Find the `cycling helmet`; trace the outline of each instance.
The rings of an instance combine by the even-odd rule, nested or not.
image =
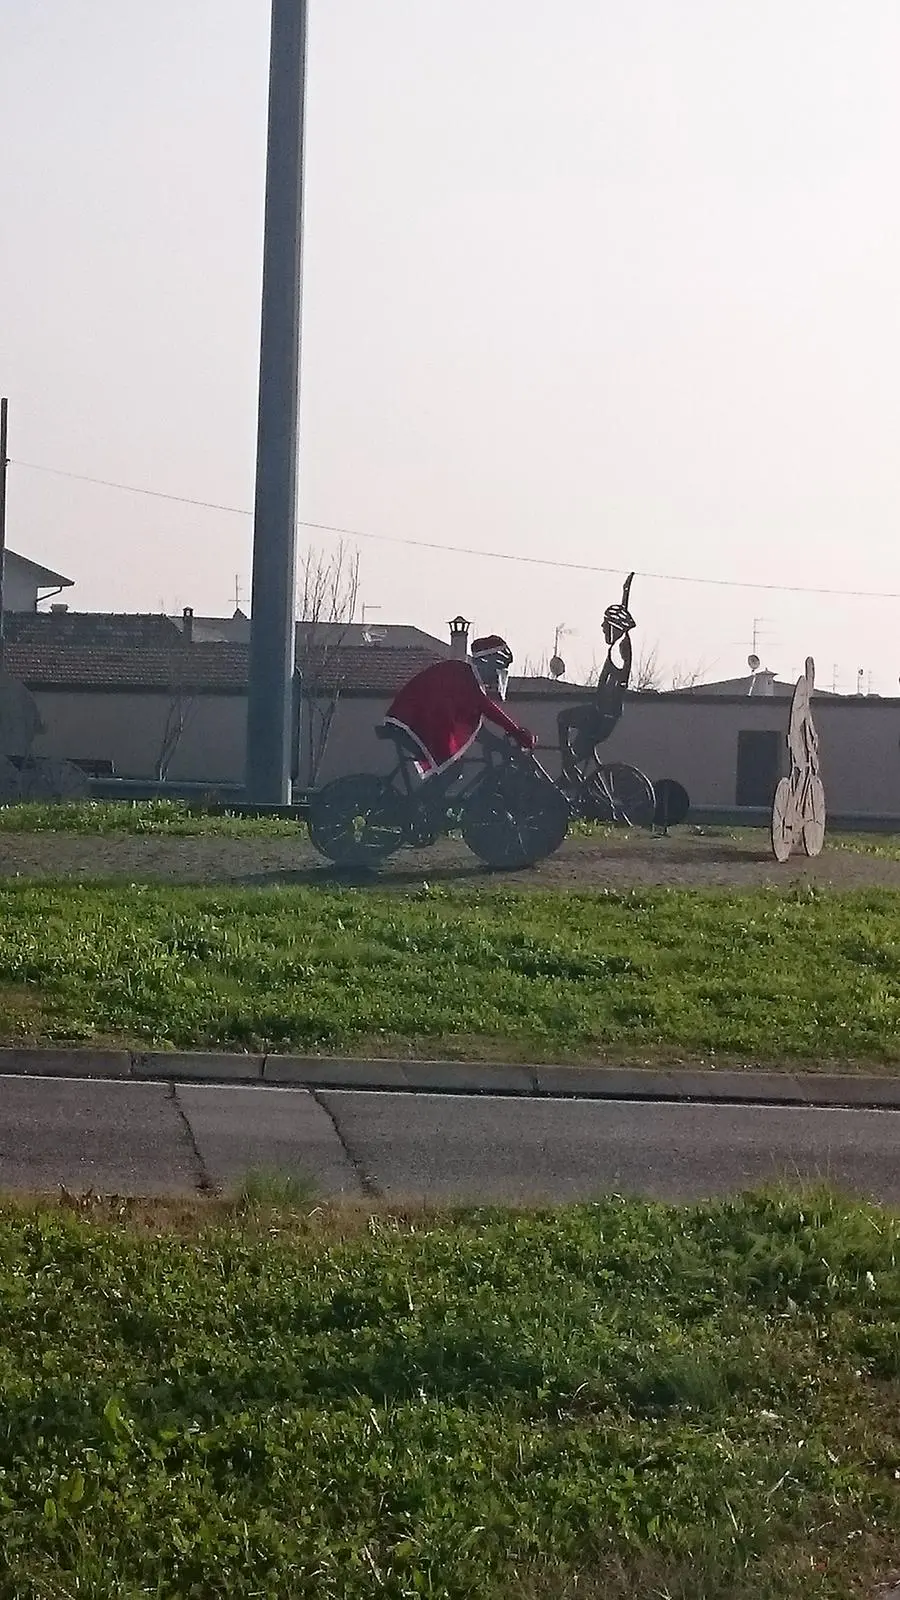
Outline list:
[[[635,621],[628,608],[620,604],[614,604],[607,607],[603,619],[603,627],[604,635],[608,643],[614,643],[625,634],[635,628]]]
[[[603,634],[608,645],[612,646],[635,627],[635,621],[628,607],[630,592],[634,574],[630,573],[625,581],[621,602],[607,606],[603,620]]]

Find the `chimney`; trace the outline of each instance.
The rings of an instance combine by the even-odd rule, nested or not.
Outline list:
[[[62,615],[68,613],[68,605],[64,603],[54,603],[49,607],[51,614],[56,615]]]
[[[192,643],[193,637],[193,625],[194,615],[192,607],[185,607],[183,611],[183,635],[186,643]]]
[[[468,653],[468,639],[470,622],[459,614],[449,622],[451,651],[452,656],[458,658],[465,658]]]

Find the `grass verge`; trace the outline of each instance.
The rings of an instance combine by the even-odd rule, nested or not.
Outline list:
[[[418,888],[414,892],[301,887],[261,890],[7,882],[0,884],[0,1033],[7,1039],[60,1042],[126,1041],[160,1046],[391,1052],[515,1058],[728,1059],[767,1062],[895,1064],[900,1056],[900,897],[893,891],[828,892],[812,888],[737,892],[668,890],[589,893]]]
[[[159,799],[150,801],[113,801],[91,800],[56,803],[28,803],[0,806],[0,834],[67,833],[88,836],[131,835],[151,837],[185,837],[288,838],[307,837],[303,823],[278,817],[247,817],[234,814],[212,815],[184,801]],[[828,833],[825,850],[867,854],[893,860],[900,858],[900,834]],[[678,840],[717,839],[737,848],[767,851],[765,829],[711,825],[698,830],[689,826],[674,832]],[[602,824],[572,821],[571,836],[612,841],[619,847],[645,848],[648,836],[644,830],[613,828]]]
[[[182,837],[202,836],[249,837],[296,837],[299,825],[295,820],[273,817],[245,817],[232,814],[214,815],[195,810],[185,802],[160,799],[152,801],[73,801],[60,804],[31,802],[0,807],[0,834],[39,833],[71,833],[88,836],[122,834],[144,836]]]
[[[221,1597],[334,1600],[551,1600],[657,1595],[694,1600],[868,1600],[900,1549],[900,1228],[896,1217],[821,1194],[799,1199],[776,1194],[683,1209],[615,1200],[564,1211],[368,1216],[348,1228],[322,1210],[286,1215],[267,1209],[168,1231],[157,1204],[152,1229],[42,1206],[0,1209],[0,1597],[4,1600]]]

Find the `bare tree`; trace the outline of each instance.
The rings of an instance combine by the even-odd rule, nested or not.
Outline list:
[[[342,688],[338,653],[346,639],[348,627],[354,621],[359,589],[359,555],[341,542],[330,555],[310,546],[300,575],[299,622],[307,626],[299,628],[295,667],[300,679],[299,710],[302,759],[301,766],[310,787],[316,783],[324,757]]]
[[[169,696],[160,744],[155,764],[155,780],[161,783],[167,781],[171,764],[184,734],[194,717],[197,709],[196,698],[187,686],[185,647],[180,639],[173,645],[170,662],[169,683]]]
[[[685,690],[696,687],[702,680],[706,670],[703,661],[691,665],[677,661],[672,668],[670,688],[674,691]]]
[[[526,678],[543,678],[549,675],[549,665],[546,655],[541,656],[538,660],[534,660],[530,655],[526,655],[521,666],[521,671],[516,675]]]
[[[635,663],[630,686],[634,692],[654,692],[660,690],[662,677],[659,661],[658,645],[655,644],[644,649]]]

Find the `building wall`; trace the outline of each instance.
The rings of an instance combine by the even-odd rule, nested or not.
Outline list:
[[[16,612],[32,612],[36,610],[37,590],[33,575],[29,576],[28,569],[21,566],[16,561],[12,552],[8,552],[4,567],[3,598],[4,611]]]
[[[35,696],[46,730],[34,747],[37,752],[62,758],[112,760],[117,776],[140,778],[154,777],[172,697],[167,695],[123,692],[37,691]],[[184,732],[168,769],[171,779],[238,783],[244,780],[246,698],[240,695],[199,695],[189,704]]]
[[[652,779],[673,778],[684,785],[696,805],[728,808],[736,803],[738,733],[743,730],[772,730],[785,737],[790,703],[784,698],[685,695],[677,696],[639,695],[630,699],[618,726],[604,748],[608,759],[637,765]],[[900,816],[900,701],[840,698],[813,702],[828,806],[835,812]],[[392,762],[393,748],[375,739],[374,726],[386,714],[387,700],[348,698],[338,705],[320,775],[320,782],[353,770],[384,771]],[[555,777],[559,770],[556,720],[560,708],[578,697],[564,694],[556,697],[512,698],[508,704],[511,715],[538,734],[538,756]]]
[[[605,747],[607,758],[640,766],[650,778],[671,777],[683,784],[697,806],[734,806],[739,731],[769,729],[785,735],[790,702],[779,698],[678,696],[638,695],[628,701],[622,720]],[[828,806],[834,812],[900,815],[900,700],[842,699],[814,701]],[[162,694],[97,692],[39,691],[35,695],[46,729],[36,748],[49,755],[111,760],[120,776],[148,778],[154,776],[170,699]],[[243,780],[246,706],[243,694],[197,696],[190,709],[186,729],[169,769],[172,779],[235,783]],[[339,701],[319,778],[320,783],[350,771],[386,771],[392,761],[393,747],[376,739],[374,730],[387,710],[388,698],[347,697]],[[538,756],[555,776],[559,767],[556,733],[557,710],[579,697],[565,692],[559,696],[512,697],[508,707],[513,716],[538,734]]]

